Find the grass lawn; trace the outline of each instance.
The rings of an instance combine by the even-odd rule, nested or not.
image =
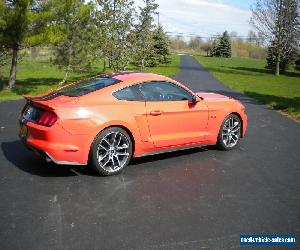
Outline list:
[[[34,95],[43,93],[56,88],[64,75],[64,71],[46,61],[32,61],[29,57],[25,57],[18,65],[17,79],[15,88],[12,90],[1,90],[4,85],[8,82],[9,67],[4,68],[2,72],[5,76],[4,79],[0,80],[0,101],[10,100],[14,100],[22,98],[22,94],[30,95]],[[179,68],[180,56],[173,54],[171,56],[171,63],[167,65],[160,65],[156,67],[150,68],[146,68],[145,71],[170,76],[177,74]],[[102,70],[102,65],[98,65],[98,67],[94,67],[91,72],[70,72],[68,81],[70,82],[87,77],[95,75],[98,72]],[[128,70],[139,71],[139,69],[133,66],[129,66]]]
[[[265,67],[265,60],[242,58],[216,58],[200,56],[195,56],[198,62],[211,72],[215,77],[226,85],[236,90],[254,98],[263,103],[277,110],[283,111],[295,119],[300,120],[300,71],[290,70],[284,75],[276,77],[263,67]]]

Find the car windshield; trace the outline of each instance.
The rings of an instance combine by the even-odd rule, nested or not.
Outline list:
[[[95,91],[120,82],[120,80],[114,78],[108,77],[102,77],[100,78],[94,78],[86,80],[80,81],[76,83],[61,89],[56,92],[58,94],[73,97],[81,96]]]

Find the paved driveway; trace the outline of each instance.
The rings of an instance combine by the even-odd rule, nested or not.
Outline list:
[[[229,152],[218,151],[212,147],[194,149],[138,159],[120,175],[111,177],[100,177],[88,168],[47,165],[28,152],[18,140],[16,119],[19,109],[23,105],[22,101],[0,103],[0,234],[0,249],[197,249],[204,247],[224,249],[239,247],[239,235],[243,233],[292,233],[297,235],[299,240],[300,226],[300,125],[240,94],[234,92],[218,82],[201,67],[192,57],[182,56],[181,71],[176,77],[194,90],[215,91],[238,98],[246,104],[249,121],[247,135],[236,150]]]

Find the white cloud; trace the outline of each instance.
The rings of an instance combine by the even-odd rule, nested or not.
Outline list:
[[[224,30],[235,31],[240,35],[246,35],[251,28],[249,21],[251,14],[250,10],[246,10],[226,3],[222,0],[216,0],[212,1],[206,0],[157,0],[158,5],[159,3],[160,21],[166,31],[182,33],[193,33],[204,36],[214,35],[223,32]]]

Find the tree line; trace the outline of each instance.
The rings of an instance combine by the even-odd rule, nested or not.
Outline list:
[[[15,85],[20,49],[43,45],[51,46],[54,51],[54,58],[52,62],[63,68],[65,73],[62,83],[67,81],[69,72],[76,69],[83,70],[89,69],[94,61],[104,61],[104,71],[108,68],[115,70],[126,70],[129,64],[133,64],[141,68],[154,66],[170,62],[169,53],[169,40],[161,25],[153,23],[158,6],[154,0],[143,0],[143,6],[136,6],[133,0],[92,0],[88,1],[82,0],[0,0],[0,67],[7,57],[11,59],[10,75],[7,87],[12,89]]]

